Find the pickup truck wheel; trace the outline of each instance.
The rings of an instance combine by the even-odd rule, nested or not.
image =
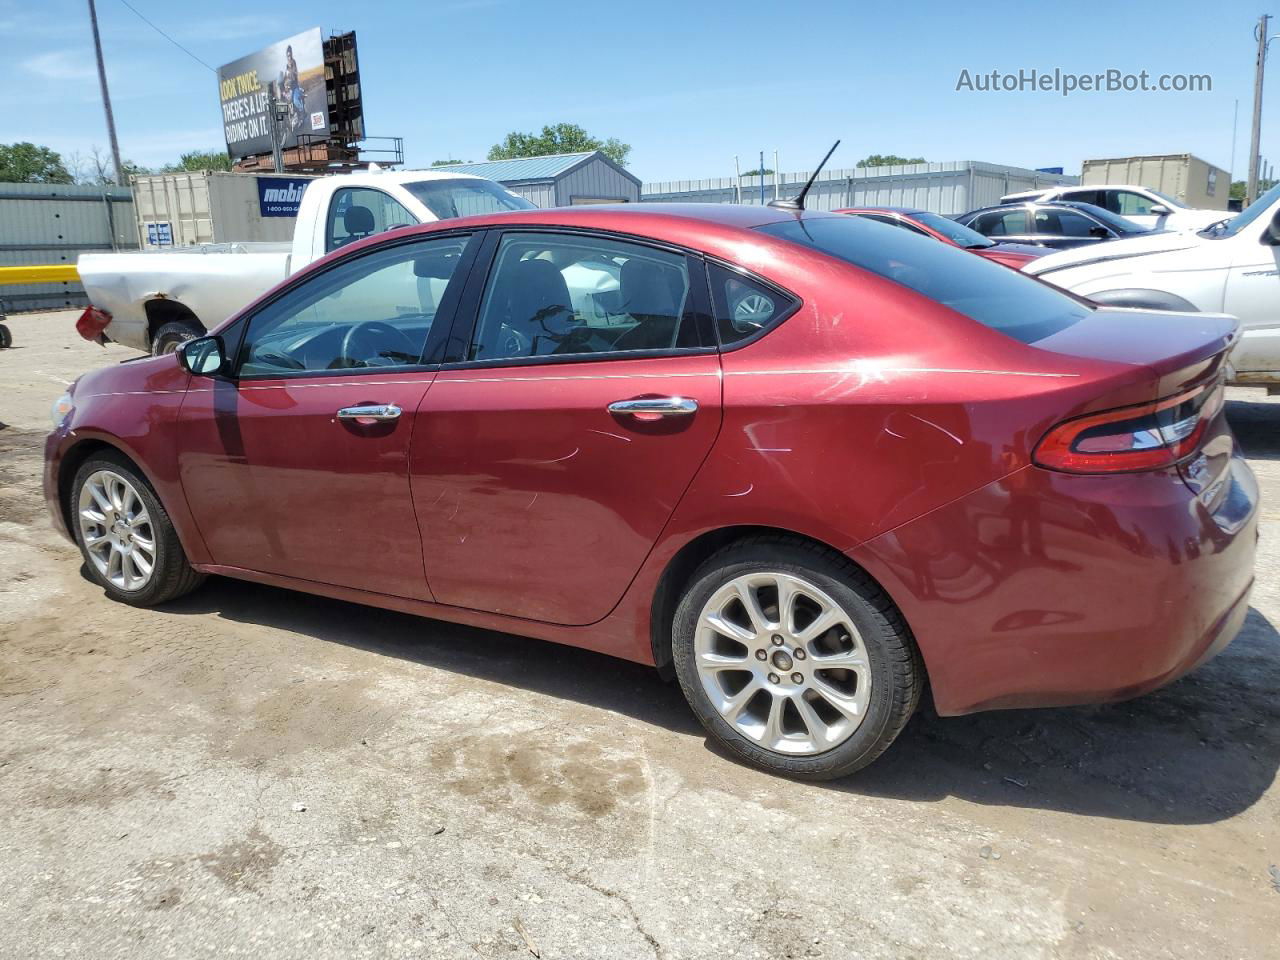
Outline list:
[[[72,527],[91,579],[102,587],[111,598],[135,606],[147,607],[162,603],[193,591],[205,577],[191,568],[168,514],[147,481],[127,458],[113,451],[92,457],[77,471],[70,493],[69,512],[72,516]]]
[[[889,599],[867,575],[843,558],[812,545],[764,535],[732,544],[711,557],[696,571],[675,612],[672,640],[673,666],[687,700],[707,731],[733,755],[765,770],[798,779],[823,780],[844,776],[870,764],[893,742],[917,707],[924,681],[923,665],[907,625]]]
[[[180,344],[203,335],[204,334],[188,321],[171,321],[160,326],[155,335],[152,342],[152,356],[158,356],[174,352]]]

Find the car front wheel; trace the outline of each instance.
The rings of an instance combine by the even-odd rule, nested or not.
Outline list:
[[[137,468],[122,455],[106,453],[88,460],[80,467],[72,484],[70,505],[75,535],[91,578],[102,586],[111,598],[136,606],[153,606],[195,590],[204,578],[191,568],[165,509]]]
[[[815,545],[774,537],[760,537],[733,544],[709,558],[694,575],[677,608],[673,626],[673,662],[685,696],[708,732],[736,756],[772,772],[810,780],[832,779],[852,773],[876,759],[900,733],[918,703],[924,678],[923,666],[908,628],[885,594],[855,565]]]

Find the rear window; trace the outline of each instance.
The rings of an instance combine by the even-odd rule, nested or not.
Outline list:
[[[856,217],[802,218],[758,227],[763,232],[837,258],[905,286],[992,329],[1023,342],[1032,343],[1064,330],[1090,314],[1090,309],[1072,297],[1019,272],[960,249]]]

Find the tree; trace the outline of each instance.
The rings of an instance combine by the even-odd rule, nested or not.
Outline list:
[[[177,162],[164,166],[161,171],[165,173],[191,171],[202,171],[206,170],[221,171],[230,171],[232,167],[231,160],[225,150],[211,149],[209,150],[195,150],[182,154]]]
[[[470,161],[466,161],[450,159],[444,160],[433,160],[430,167],[438,167],[454,165],[465,163],[470,163]]]
[[[509,132],[502,142],[491,147],[488,153],[488,160],[498,160],[599,150],[616,163],[625,167],[631,146],[614,138],[602,140],[589,134],[581,127],[575,124],[560,123],[543,127],[541,133]]]
[[[0,182],[69,184],[73,182],[73,175],[66,167],[60,154],[49,148],[26,142],[19,142],[7,145],[0,145]]]
[[[764,168],[742,171],[741,177],[760,176],[773,175],[775,171],[770,168],[764,167]]]
[[[860,168],[871,167],[915,164],[928,162],[922,157],[906,158],[896,155],[887,155],[873,154],[857,162],[856,166]]]
[[[85,185],[114,185],[113,166],[111,157],[95,144],[86,157],[78,152],[70,155],[68,165],[75,183]],[[128,185],[130,176],[148,174],[154,171],[125,158],[121,163],[124,185]]]

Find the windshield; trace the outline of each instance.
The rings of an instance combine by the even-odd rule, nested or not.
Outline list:
[[[535,209],[535,204],[512,193],[493,181],[483,179],[459,178],[427,180],[407,183],[403,185],[406,190],[425,205],[430,212],[440,219],[446,219],[516,210]]]
[[[1069,327],[1090,314],[1090,308],[1069,295],[1007,267],[939,242],[859,217],[812,218],[807,217],[760,226],[761,231],[839,259],[903,285],[990,328],[1025,343],[1032,343]]]
[[[982,248],[994,246],[995,242],[974,230],[951,219],[935,213],[922,212],[909,215],[911,218],[941,234],[959,246],[967,248]]]
[[[1280,198],[1280,184],[1277,184],[1257,199],[1239,214],[1214,224],[1201,231],[1201,235],[1216,238],[1223,238],[1237,235],[1261,216]]]

